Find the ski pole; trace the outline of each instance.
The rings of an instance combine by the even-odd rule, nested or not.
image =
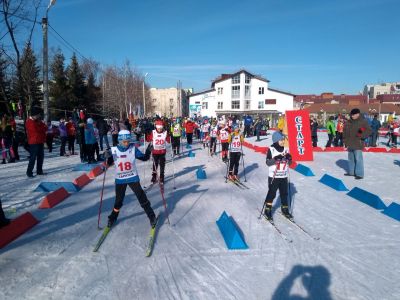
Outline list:
[[[288,185],[289,201],[289,210],[292,215],[293,211],[294,205],[294,200],[292,196],[291,189],[290,180],[290,176],[289,167],[288,170]]]
[[[242,162],[243,170],[245,181],[246,182],[247,182],[246,175],[245,166],[244,159],[243,148],[241,143],[241,148]]]
[[[171,148],[172,154],[171,152],[172,158],[173,174],[173,189],[176,189],[175,180],[175,172],[174,159],[174,155],[172,147],[172,146],[171,144]]]
[[[144,171],[143,169],[144,173],[143,178],[143,182],[145,182],[146,176],[146,162],[144,162],[143,167]],[[145,153],[146,149],[146,131],[144,131],[144,143],[143,147],[144,145],[143,153]],[[146,188],[146,186],[143,186],[143,188]],[[140,144],[140,139],[139,142]]]
[[[98,214],[98,226],[97,226],[99,230],[103,229],[100,227],[100,223],[102,207],[103,193],[104,191],[105,181],[107,169],[105,166],[104,169],[105,167],[104,172],[102,186],[100,200],[100,202]]]

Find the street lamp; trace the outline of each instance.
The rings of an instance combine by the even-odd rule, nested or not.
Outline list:
[[[49,101],[49,96],[48,73],[48,13],[51,7],[55,4],[56,0],[50,0],[50,2],[46,10],[46,17],[42,18],[43,40],[43,85],[44,107],[44,120],[47,124],[48,118],[49,120],[49,111],[48,107]]]
[[[149,73],[145,73],[143,80],[143,117],[147,116],[146,115],[146,111],[145,96],[145,80],[148,74]]]

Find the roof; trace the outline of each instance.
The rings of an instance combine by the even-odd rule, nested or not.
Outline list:
[[[220,76],[213,80],[211,86],[214,87],[217,82],[220,82],[231,78],[239,74],[244,72],[252,77],[265,82],[270,82],[269,80],[262,77],[258,75],[255,75],[243,69],[242,69],[237,72],[230,74],[221,74]]]
[[[329,114],[344,113],[348,113],[354,108],[359,108],[362,113],[379,113],[379,111],[382,113],[391,113],[396,112],[396,114],[400,114],[400,106],[394,104],[390,104],[384,103],[382,104],[376,103],[368,104],[351,105],[345,104],[312,104],[303,108],[311,113],[320,113],[321,110]]]
[[[187,96],[190,98],[190,97],[199,95],[207,93],[214,91],[216,90],[213,88],[211,89],[204,90],[196,93],[189,94],[191,95]]]
[[[268,88],[268,90],[279,93],[285,94],[291,96],[295,96],[293,97],[297,96],[288,92],[283,91],[278,89],[272,88]]]

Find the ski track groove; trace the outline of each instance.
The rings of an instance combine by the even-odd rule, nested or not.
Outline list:
[[[165,254],[164,256],[165,260],[168,267],[169,271],[171,275],[175,286],[177,290],[179,295],[179,299],[183,299],[183,297],[179,287],[179,285],[178,285],[173,272],[170,264],[168,260],[168,258]]]

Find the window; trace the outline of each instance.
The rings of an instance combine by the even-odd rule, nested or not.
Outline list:
[[[245,84],[250,84],[251,78],[251,76],[247,74],[245,76]]]
[[[259,101],[258,104],[258,109],[264,109],[264,101]]]
[[[231,105],[231,109],[240,109],[240,102],[239,100],[235,100],[233,101],[232,101]]]
[[[174,102],[174,99],[172,98],[169,99],[171,104],[172,103]]]
[[[218,89],[218,95],[222,95],[223,93],[223,89],[224,88],[220,87]]]
[[[266,105],[276,104],[276,99],[266,99],[265,102]]]
[[[258,94],[260,95],[264,94],[264,87],[259,87],[259,91]]]
[[[208,109],[208,102],[203,102],[202,107],[202,109]]]
[[[223,109],[223,102],[218,102],[217,110],[218,109]]]
[[[251,100],[245,100],[245,109],[251,109]]]
[[[240,86],[232,86],[232,98],[236,98],[234,99],[240,98]]]
[[[237,76],[236,74],[233,78],[232,76],[232,84],[240,84],[240,74],[239,74]]]
[[[157,99],[155,98],[152,99],[153,102],[157,102]]]
[[[245,87],[245,98],[251,98],[251,92],[250,87],[251,86],[247,85]]]
[[[195,104],[200,104],[200,101],[196,101]]]

